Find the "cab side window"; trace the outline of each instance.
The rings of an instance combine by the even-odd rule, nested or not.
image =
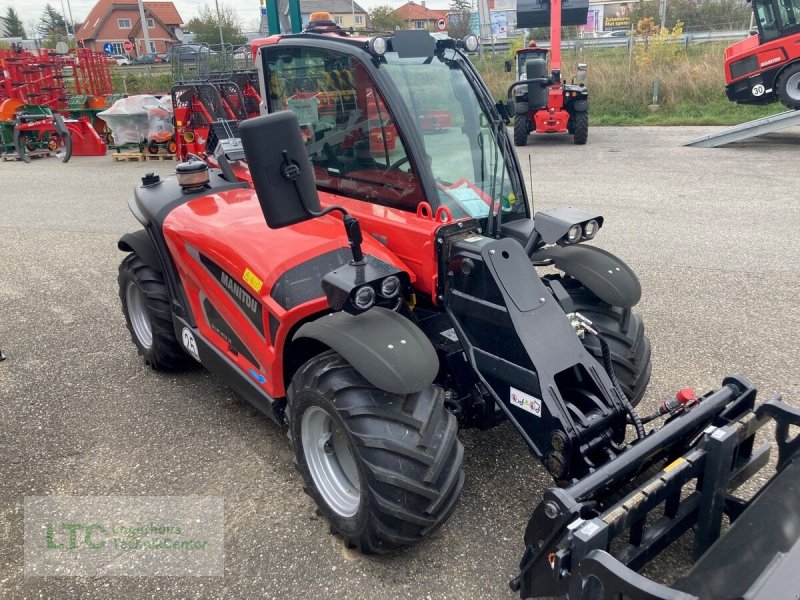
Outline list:
[[[363,65],[353,57],[319,48],[282,48],[278,46],[267,50],[265,64],[269,86],[268,99],[270,112],[289,109],[297,115],[319,188],[365,201],[414,212],[423,198],[420,185],[384,101]]]

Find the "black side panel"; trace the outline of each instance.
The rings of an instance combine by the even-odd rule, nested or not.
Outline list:
[[[205,313],[206,319],[213,330],[224,339],[228,342],[231,350],[234,354],[241,354],[252,364],[257,368],[260,369],[259,363],[240,338],[236,334],[231,326],[225,320],[209,300],[206,297],[203,301],[203,308]]]
[[[350,250],[346,248],[342,248],[320,255],[288,270],[279,277],[272,289],[270,295],[276,302],[287,311],[301,304],[324,296],[321,284],[324,275],[348,263],[352,256]]]
[[[201,336],[198,330],[179,318],[174,318],[176,337],[180,340],[184,339],[184,330],[188,330],[194,338],[198,354],[202,365],[217,376],[225,384],[266,415],[279,424],[283,424],[284,420],[285,399],[276,399],[271,397],[259,387],[255,381],[249,378],[223,354]]]
[[[253,324],[260,334],[264,335],[264,329],[262,307],[259,301],[251,294],[229,274],[212,260],[198,251],[198,256],[201,263],[227,292],[229,297],[240,307],[242,311]]]

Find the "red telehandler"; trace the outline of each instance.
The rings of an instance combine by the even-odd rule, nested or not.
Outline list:
[[[508,88],[509,113],[514,114],[514,142],[516,146],[526,146],[529,133],[568,133],[573,135],[574,143],[580,145],[587,143],[589,124],[588,111],[589,107],[588,92],[584,84],[586,65],[578,64],[577,83],[567,84],[566,80],[562,80],[561,66],[561,27],[565,25],[581,25],[586,23],[588,4],[587,0],[519,0],[517,14],[517,27],[550,27],[550,71],[547,70],[547,49],[536,47],[535,43],[516,52],[516,66],[517,80]],[[506,61],[506,72],[512,72],[511,61]]]
[[[779,101],[790,109],[800,109],[800,5],[787,0],[751,0],[759,33],[726,48],[725,61],[726,93],[729,100],[742,104],[767,104]]]
[[[302,33],[253,41],[264,115],[246,119],[220,137],[212,159],[179,163],[175,177],[144,176],[128,205],[142,227],[117,242],[125,254],[118,276],[121,303],[134,345],[152,369],[170,371],[198,361],[286,430],[306,490],[344,543],[365,553],[386,552],[430,537],[453,513],[464,483],[464,453],[457,430],[510,424],[553,480],[527,525],[519,571],[509,585],[523,597],[620,598],[656,600],[793,598],[800,586],[800,438],[789,431],[800,424],[800,411],[777,398],[757,403],[755,386],[741,375],[726,377],[718,389],[698,396],[683,390],[649,414],[636,412],[651,374],[650,345],[635,307],[642,293],[636,274],[623,260],[591,243],[606,223],[601,215],[567,207],[533,213],[520,166],[507,132],[505,105],[496,103],[465,52],[477,48],[477,39],[456,40],[407,29],[376,37],[349,36],[329,18]],[[692,529],[697,561],[686,576],[666,587],[635,572]],[[750,500],[733,493],[767,463],[771,446],[754,444],[759,428],[776,423],[777,474]],[[247,179],[230,164],[246,162]],[[447,107],[449,119],[431,112]]]

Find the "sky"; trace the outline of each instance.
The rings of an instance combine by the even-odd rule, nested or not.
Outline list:
[[[48,1],[56,10],[61,11],[61,0],[0,0],[0,15],[4,14],[8,6],[13,6],[19,14],[23,24],[28,30],[32,24],[38,23]],[[246,30],[256,30],[259,22],[259,7],[258,0],[225,0],[224,3],[229,4],[235,7]],[[196,15],[199,8],[203,3],[195,0],[172,0],[185,23]],[[86,16],[94,4],[96,0],[69,0],[73,17],[76,22],[81,22]],[[362,7],[368,10],[376,6],[387,4],[394,7],[404,4],[406,0],[356,0]],[[449,3],[445,0],[429,0],[426,5],[430,8],[446,8]],[[69,17],[69,10],[67,6],[67,0],[63,0],[65,10]]]

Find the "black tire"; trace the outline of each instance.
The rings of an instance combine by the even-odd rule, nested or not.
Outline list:
[[[790,109],[795,110],[800,109],[800,63],[789,65],[779,76],[775,85],[777,98],[783,105]]]
[[[156,371],[169,371],[181,369],[194,364],[193,360],[183,349],[175,335],[170,307],[169,293],[162,274],[148,267],[136,253],[131,253],[120,263],[118,279],[120,298],[128,329],[139,353],[143,356],[145,363]],[[151,339],[147,340],[132,322],[131,310],[140,310],[149,328]],[[140,296],[141,307],[134,307],[128,304],[137,292]]]
[[[516,114],[514,121],[514,142],[515,146],[526,146],[528,137],[528,120],[526,115]]]
[[[304,490],[313,498],[320,512],[330,523],[332,532],[340,534],[348,546],[366,554],[381,553],[419,541],[439,528],[453,511],[463,486],[464,476],[462,468],[464,449],[457,437],[457,423],[454,415],[444,407],[444,393],[438,386],[432,386],[419,393],[402,396],[388,393],[374,387],[337,353],[330,351],[316,357],[304,364],[296,373],[287,394],[289,431],[295,455],[295,463],[304,480]],[[332,432],[322,446],[329,455],[338,455],[339,450],[329,452],[328,443],[341,448],[342,440],[346,440],[349,461],[357,468],[358,497],[349,499],[353,504],[350,515],[339,511],[326,499],[308,465],[314,462],[313,443],[303,444],[309,438],[311,426],[304,422],[320,414],[319,408],[327,414]],[[338,434],[338,445],[332,437]]]
[[[582,145],[587,144],[589,128],[589,117],[587,112],[576,112],[571,115],[573,140],[575,145]]]
[[[560,279],[572,300],[574,310],[580,313],[591,321],[593,326],[609,345],[614,370],[622,390],[634,407],[641,401],[651,376],[652,369],[650,340],[645,334],[645,327],[641,318],[630,310],[612,306],[604,302],[576,280],[568,277]],[[602,363],[602,354],[601,347],[595,336],[587,334],[584,338],[584,346]]]

